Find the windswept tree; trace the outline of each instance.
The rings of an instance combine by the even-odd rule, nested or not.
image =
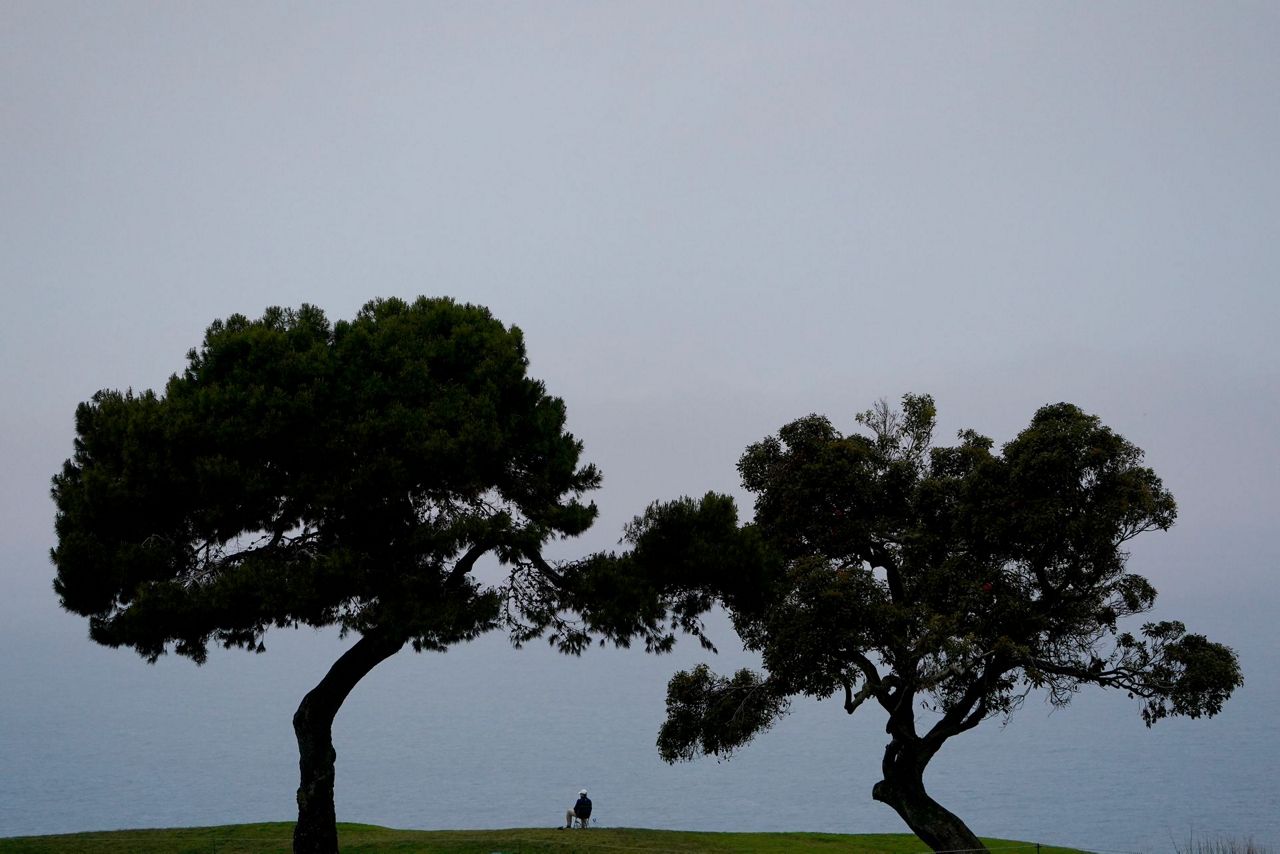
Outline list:
[[[654,505],[629,530],[632,552],[600,557],[589,571],[603,578],[651,579],[655,590],[680,590],[690,612],[721,600],[745,646],[761,654],[764,671],[718,676],[704,665],[672,677],[657,747],[668,762],[704,754],[727,755],[770,726],[796,696],[841,699],[847,712],[874,705],[885,715],[888,740],[872,797],[891,806],[924,842],[937,851],[983,848],[967,825],[925,793],[924,769],[946,742],[993,717],[1011,715],[1031,691],[1042,690],[1055,705],[1065,705],[1082,685],[1119,689],[1138,699],[1147,725],[1171,715],[1213,716],[1242,681],[1234,651],[1172,622],[1146,623],[1137,633],[1121,630],[1121,620],[1151,610],[1157,592],[1145,578],[1126,569],[1126,544],[1141,533],[1169,528],[1176,516],[1173,498],[1133,445],[1072,404],[1040,408],[1028,427],[996,453],[991,440],[967,429],[951,448],[932,445],[935,411],[931,397],[907,395],[899,412],[883,403],[857,418],[862,431],[844,436],[823,416],[803,417],[746,450],[738,465],[743,485],[756,496],[754,523],[735,529],[732,502],[723,495]]]
[[[55,589],[66,609],[88,618],[91,639],[112,647],[128,646],[152,662],[169,650],[202,663],[210,644],[261,651],[270,627],[336,626],[359,637],[301,702],[293,719],[301,757],[295,852],[337,852],[331,722],[349,692],[372,668],[404,647],[436,651],[504,626],[518,643],[548,631],[564,651],[578,652],[589,638],[581,621],[570,622],[561,606],[561,575],[540,554],[548,540],[580,534],[597,514],[581,497],[600,483],[596,468],[580,464],[581,443],[565,430],[565,405],[528,374],[523,336],[479,307],[423,297],[412,304],[393,299],[371,302],[351,321],[331,325],[318,308],[268,309],[258,321],[239,315],[212,324],[182,373],[171,377],[163,393],[102,390],[77,409],[74,453],[52,483],[56,506]],[[472,571],[485,554],[506,568],[497,584],[477,581]],[[668,640],[655,630],[645,638],[653,646]]]

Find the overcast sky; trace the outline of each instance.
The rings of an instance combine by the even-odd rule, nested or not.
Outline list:
[[[102,387],[159,388],[214,318],[311,301],[339,320],[373,297],[445,295],[485,305],[526,332],[534,374],[568,402],[572,427],[605,473],[600,524],[565,553],[613,545],[622,523],[654,498],[737,488],[734,464],[744,445],[813,410],[852,430],[851,415],[879,398],[926,391],[938,398],[942,441],[967,425],[1005,442],[1047,401],[1076,401],[1142,447],[1181,503],[1177,529],[1136,546],[1135,564],[1167,591],[1243,603],[1274,602],[1276,455],[1280,232],[1280,7],[1272,3],[234,3],[6,2],[0,5],[0,402],[0,577],[5,621],[60,620],[51,592],[49,478],[71,450],[73,407]]]
[[[337,638],[267,637],[274,654],[147,667],[129,652],[93,648],[83,619],[60,612],[52,590],[50,478],[72,450],[74,408],[100,388],[160,388],[214,318],[309,302],[343,320],[373,297],[443,295],[485,305],[526,332],[532,372],[567,402],[571,427],[605,475],[597,526],[554,557],[615,546],[622,525],[652,500],[717,489],[743,496],[733,467],[744,446],[813,411],[845,428],[877,398],[931,392],[939,402],[939,441],[968,426],[1005,443],[1047,402],[1075,401],[1141,447],[1181,505],[1175,529],[1135,540],[1131,567],[1154,580],[1169,615],[1239,649],[1248,684],[1228,709],[1236,725],[1203,728],[1212,763],[1262,750],[1258,785],[1240,785],[1237,800],[1265,816],[1276,797],[1268,750],[1280,667],[1277,428],[1280,424],[1280,5],[1274,2],[870,3],[848,2],[75,2],[0,0],[0,758],[13,767],[9,833],[288,817],[294,764],[287,729],[292,704],[336,656]],[[486,713],[485,740],[507,733],[516,752],[563,789],[648,767],[547,770],[530,759],[528,710],[494,697],[489,674],[513,674],[592,721],[619,715],[586,664],[573,670],[527,651],[522,659],[402,656],[379,669],[342,713],[344,818],[449,827],[467,808],[410,807],[379,812],[389,749],[465,782],[495,786],[494,774],[447,751],[472,715]],[[856,768],[805,758],[786,767],[865,801],[881,736],[873,720]],[[628,708],[659,704],[670,663],[627,660]],[[1193,772],[1165,774],[1138,811],[1182,816],[1165,789]],[[701,799],[700,777],[663,775],[652,791]],[[653,711],[620,737],[652,762]],[[742,767],[765,804],[788,777]],[[1101,750],[1086,718],[1061,744]],[[133,781],[154,778],[174,803],[137,794]],[[1044,820],[1000,819],[1030,839]],[[1273,831],[1231,815],[1233,833]],[[456,698],[459,713],[412,714]],[[374,711],[414,721],[370,726]],[[712,808],[710,827],[736,825]],[[1134,736],[1130,750],[1159,752]]]

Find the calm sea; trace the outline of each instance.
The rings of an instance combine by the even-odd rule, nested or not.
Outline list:
[[[602,825],[708,830],[874,832],[903,830],[895,813],[870,799],[883,743],[883,720],[870,708],[848,717],[836,701],[798,703],[791,715],[728,762],[704,760],[672,767],[660,762],[653,745],[669,673],[707,657],[691,643],[663,658],[636,651],[594,650],[579,659],[567,659],[539,646],[517,651],[494,636],[442,655],[402,652],[364,680],[341,711],[335,733],[338,758],[337,806],[340,819],[420,829],[555,825],[582,786],[589,789]],[[0,631],[0,836],[136,827],[188,826],[291,819],[297,767],[289,719],[298,701],[346,645],[333,633],[285,632],[269,637],[266,655],[223,651],[200,668],[172,656],[151,667],[129,652],[102,649],[85,640],[83,623],[46,606],[9,602]],[[1034,696],[1006,727],[995,720],[947,745],[926,779],[934,796],[983,834],[1109,851],[1169,851],[1189,838],[1247,837],[1280,851],[1280,772],[1276,736],[1278,637],[1267,606],[1250,611],[1206,608],[1207,632],[1235,645],[1243,657],[1248,685],[1215,720],[1167,721],[1148,731],[1126,698],[1085,691],[1069,709],[1054,711]],[[722,653],[712,664],[723,671],[749,662],[721,630]]]

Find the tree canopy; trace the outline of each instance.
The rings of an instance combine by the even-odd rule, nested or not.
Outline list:
[[[93,641],[132,648],[151,662],[169,650],[202,662],[211,643],[262,651],[270,627],[335,625],[361,635],[295,714],[302,779],[295,850],[335,851],[331,722],[346,695],[364,674],[403,646],[437,650],[505,625],[518,643],[550,629],[569,652],[587,640],[581,629],[563,630],[561,575],[540,554],[549,539],[578,535],[592,524],[597,509],[582,498],[601,481],[595,466],[580,464],[581,443],[565,430],[565,405],[530,376],[522,332],[498,321],[484,308],[424,297],[411,304],[394,298],[369,302],[353,320],[330,324],[320,308],[268,309],[257,321],[238,314],[212,324],[182,373],[171,377],[162,393],[104,390],[77,408],[74,454],[52,481],[56,508],[55,589],[66,609],[88,618]],[[471,575],[477,561],[488,552],[508,569],[501,582],[485,585]]]
[[[934,850],[982,847],[962,821],[928,797],[923,786],[924,768],[946,741],[991,717],[1012,714],[1032,690],[1044,690],[1052,703],[1065,705],[1082,685],[1118,688],[1137,698],[1147,725],[1172,715],[1213,716],[1242,681],[1235,653],[1172,621],[1146,623],[1135,633],[1121,629],[1121,620],[1151,610],[1157,591],[1144,577],[1128,570],[1126,544],[1141,533],[1169,528],[1176,516],[1175,501],[1136,447],[1070,403],[1042,407],[1025,430],[996,453],[991,439],[965,429],[954,446],[934,446],[935,406],[928,396],[906,395],[899,411],[883,403],[857,417],[860,432],[843,435],[824,416],[804,416],[747,449],[738,465],[744,487],[755,495],[755,521],[737,528],[730,498],[715,495],[654,505],[631,526],[632,553],[602,558],[596,572],[655,578],[654,586],[675,585],[695,604],[724,603],[745,646],[762,656],[763,671],[720,676],[703,666],[675,675],[668,686],[667,717],[658,737],[659,753],[669,761],[732,753],[774,722],[794,696],[839,697],[849,713],[872,703],[886,715],[889,739],[873,796],[889,805]]]

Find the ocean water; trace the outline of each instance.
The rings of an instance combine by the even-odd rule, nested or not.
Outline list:
[[[555,825],[580,788],[589,788],[602,825],[712,830],[872,832],[904,830],[896,814],[870,798],[885,738],[882,717],[868,707],[849,717],[837,702],[798,702],[790,715],[727,762],[708,759],[668,767],[653,748],[669,673],[709,657],[689,642],[667,657],[602,648],[570,659],[537,645],[517,652],[493,635],[443,655],[403,652],[374,670],[355,690],[336,720],[339,819],[421,829]],[[268,637],[268,653],[219,652],[202,668],[172,656],[151,667],[128,651],[103,649],[87,641],[81,620],[42,611],[35,613],[11,606],[0,634],[0,836],[133,827],[188,826],[293,818],[296,757],[290,720],[297,703],[347,644],[331,632],[287,631]],[[1194,834],[1199,838],[1247,837],[1280,851],[1280,773],[1277,768],[1277,636],[1267,608],[1260,608],[1248,625],[1226,610],[1217,621],[1241,654],[1249,683],[1214,720],[1168,720],[1148,730],[1124,696],[1083,691],[1069,708],[1055,711],[1033,696],[1006,726],[994,720],[946,745],[925,778],[932,794],[982,834],[1109,851],[1168,852]],[[719,670],[750,664],[721,625],[722,654],[709,660]]]

